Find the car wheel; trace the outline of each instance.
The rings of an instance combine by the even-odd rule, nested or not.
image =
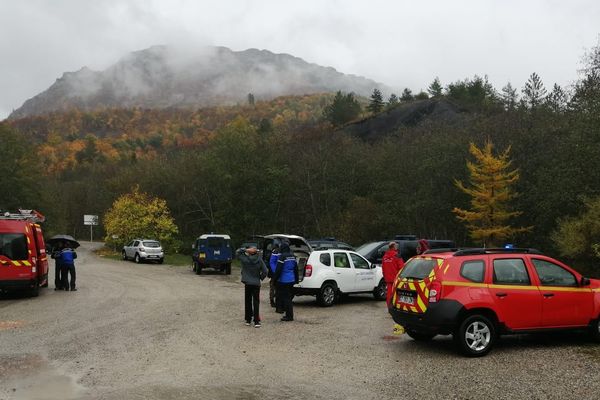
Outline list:
[[[385,300],[387,296],[387,287],[386,282],[382,279],[381,279],[377,287],[373,290],[373,295],[376,300]]]
[[[320,305],[326,307],[332,306],[336,300],[337,294],[337,289],[336,285],[330,282],[325,282],[322,286],[317,296],[317,300]]]
[[[127,256],[125,251],[123,249],[122,254],[122,259],[126,261],[128,260]]]
[[[138,264],[141,262],[141,258],[140,258],[139,254],[136,253],[134,259],[135,263],[139,263]]]
[[[471,315],[464,320],[454,335],[454,339],[460,351],[467,356],[474,357],[482,356],[488,353],[494,345],[496,338],[496,329],[494,324],[486,317],[482,315]]]
[[[195,271],[197,275],[200,275],[202,270],[202,269],[199,263],[195,262]]]
[[[226,275],[230,275],[231,273],[231,265],[232,264],[228,263],[225,268],[225,273]]]
[[[38,297],[39,295],[40,287],[38,282],[36,281],[34,285],[29,291],[29,295],[32,297]]]
[[[597,319],[591,324],[590,329],[590,335],[593,340],[597,342],[600,342],[600,317]]]
[[[406,332],[408,336],[409,336],[416,341],[430,341],[433,337],[437,336],[435,334],[427,333],[420,332],[408,329],[406,329]]]

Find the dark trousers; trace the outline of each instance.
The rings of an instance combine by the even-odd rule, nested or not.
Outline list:
[[[55,278],[54,282],[55,284],[55,288],[62,289],[62,282],[61,275],[62,267],[57,261],[55,264]]]
[[[253,319],[255,323],[260,322],[259,307],[259,302],[260,286],[249,285],[245,285],[245,321],[249,323]]]
[[[72,263],[67,265],[62,265],[61,272],[61,282],[62,282],[61,286],[65,289],[69,288],[74,289],[76,286],[76,274],[75,267]],[[69,274],[70,276],[70,286],[69,283]]]
[[[271,307],[275,307],[277,305],[276,300],[276,282],[274,278],[271,278],[269,285],[269,295],[270,303]]]
[[[281,306],[281,310],[285,312],[285,316],[288,319],[293,320],[293,311],[292,294],[292,290],[294,283],[278,283],[277,288],[277,300],[280,301]]]

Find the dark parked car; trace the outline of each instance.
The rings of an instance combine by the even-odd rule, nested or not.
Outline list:
[[[413,235],[398,235],[394,239],[372,242],[364,244],[355,250],[372,263],[381,264],[383,255],[388,249],[388,245],[392,240],[398,243],[398,250],[404,261],[406,261],[417,254],[418,239]],[[430,249],[449,248],[455,248],[456,246],[454,242],[450,240],[425,239]]]

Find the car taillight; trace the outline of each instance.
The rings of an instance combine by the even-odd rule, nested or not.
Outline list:
[[[304,276],[306,277],[310,277],[312,275],[312,271],[313,267],[309,264],[307,264],[305,268],[305,272]]]
[[[435,303],[439,301],[441,296],[441,292],[442,286],[440,281],[436,280],[432,281],[429,287],[429,303]]]

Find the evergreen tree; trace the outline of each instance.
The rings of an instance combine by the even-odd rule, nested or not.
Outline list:
[[[517,89],[512,87],[511,83],[508,81],[507,85],[502,88],[502,92],[500,96],[500,100],[504,106],[505,110],[512,110],[516,107],[518,100]]]
[[[353,93],[344,94],[340,91],[338,91],[335,96],[331,104],[327,105],[324,110],[324,116],[333,126],[339,126],[355,119],[361,114],[361,107]]]
[[[443,88],[438,77],[436,77],[433,82],[429,85],[428,89],[428,93],[434,98],[438,98],[442,96]]]
[[[368,111],[374,114],[379,112],[383,109],[384,105],[383,98],[381,91],[379,89],[375,88],[370,98],[370,101],[367,107]]]
[[[552,92],[545,98],[545,103],[553,112],[557,113],[561,112],[565,110],[568,102],[568,98],[567,94],[559,85],[555,83]]]
[[[501,154],[494,156],[492,143],[488,138],[482,150],[473,143],[470,144],[469,152],[475,158],[475,162],[468,161],[467,165],[470,175],[470,187],[466,187],[461,181],[455,179],[455,185],[463,192],[471,196],[471,210],[464,210],[456,207],[452,210],[460,221],[465,223],[473,240],[482,242],[484,246],[492,247],[498,245],[502,241],[518,233],[526,231],[531,228],[516,228],[509,225],[508,220],[521,214],[519,211],[511,211],[508,203],[518,195],[511,187],[520,179],[518,169],[510,170],[512,162],[509,158],[510,146]]]
[[[546,96],[547,92],[541,79],[534,71],[531,75],[522,90],[523,94],[523,101],[526,107],[533,109],[537,108],[543,101]]]
[[[402,93],[400,99],[401,102],[404,103],[409,102],[414,100],[414,97],[411,90],[409,88],[405,88]]]
[[[425,100],[430,98],[428,97],[430,97],[428,93],[424,91],[420,91],[414,98],[416,100]]]
[[[393,93],[392,93],[389,98],[387,104],[387,108],[392,108],[399,104],[399,100],[397,96]]]

